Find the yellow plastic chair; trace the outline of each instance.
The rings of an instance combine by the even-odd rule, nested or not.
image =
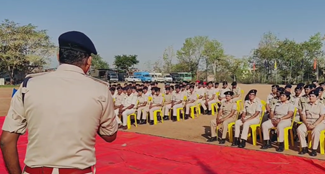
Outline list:
[[[252,133],[251,134],[254,147],[255,145],[256,147],[257,138],[256,131],[258,127],[259,130],[260,142],[263,143],[262,137],[261,126],[262,122],[265,112],[266,109],[264,105],[262,105],[262,113],[260,117],[260,122],[257,124],[250,125],[250,128]]]
[[[198,110],[198,106],[196,105],[192,106],[190,108],[190,116],[193,120],[194,119],[196,115],[197,118],[199,115]],[[196,113],[197,114],[194,114],[194,110]]]
[[[159,113],[161,117],[161,121],[163,124],[162,111],[163,107],[160,107],[160,109],[154,111],[153,113],[154,121],[154,125],[156,125],[158,121],[158,113]],[[164,106],[165,98],[163,98],[163,101],[162,106]]]
[[[266,107],[266,102],[263,100],[261,100],[261,102],[262,106]]]
[[[323,154],[324,154],[325,146],[325,130],[322,130],[320,134],[320,148],[319,146],[320,150],[320,153]]]
[[[294,119],[296,115],[297,111],[297,108],[295,108],[294,113],[292,117],[291,125],[288,127],[284,128],[284,149],[287,150],[289,149],[289,134],[288,134],[290,130],[290,135],[291,145],[294,146],[293,129],[292,131],[294,122],[295,119]],[[275,130],[278,128],[274,127],[272,128],[270,128]]]
[[[151,97],[153,96],[148,96],[148,101],[151,102],[153,98]]]
[[[134,125],[135,123],[135,127],[137,127],[137,123],[136,114],[135,112],[127,116],[127,129],[130,129],[131,127],[131,119],[132,115],[135,121]]]
[[[177,117],[177,121],[180,121],[180,116],[182,111],[182,113],[183,117],[182,117],[184,121],[184,114],[185,116],[184,109],[182,106],[181,108],[177,108],[177,112],[176,117]]]
[[[211,106],[211,114],[214,115],[215,115],[216,111],[217,111],[216,107],[218,107],[217,103],[212,103]]]

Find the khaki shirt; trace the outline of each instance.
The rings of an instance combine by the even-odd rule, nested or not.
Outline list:
[[[287,102],[283,103],[279,101],[278,101],[272,109],[271,109],[274,113],[274,117],[277,118],[281,118],[286,115],[287,115],[289,111],[294,112],[294,108],[293,104],[289,101],[285,101]]]
[[[165,104],[170,104],[172,100],[172,94],[168,93],[170,94],[165,94],[164,98],[165,96]]]
[[[302,112],[306,117],[306,119],[307,123],[311,124],[315,123],[320,116],[325,114],[325,109],[324,105],[320,103],[318,101],[314,103],[308,102],[305,106],[305,107]]]
[[[184,97],[182,93],[180,92],[178,93],[173,94],[172,99],[172,101],[177,102],[185,100],[184,99]]]
[[[117,106],[121,105],[125,97],[125,94],[123,93],[119,94],[121,95],[117,94],[116,93],[114,100],[115,98],[115,106]]]
[[[223,118],[230,114],[232,110],[235,110],[236,112],[234,115],[235,116],[237,112],[237,108],[237,104],[231,100],[228,102],[226,101],[221,104],[222,117],[221,115],[222,119]]]
[[[148,102],[148,97],[143,94],[140,96],[138,94],[137,99],[140,105],[145,104],[143,103]]]
[[[197,99],[197,95],[193,90],[193,93],[189,93],[187,97],[187,100],[190,101],[194,100],[195,102]]]
[[[267,97],[266,104],[269,104],[270,105],[272,101],[273,98],[277,98],[275,97],[277,96],[272,93],[270,93]]]
[[[272,98],[269,104],[269,106],[271,110],[274,109],[275,105],[278,103],[279,99],[277,97],[273,97],[275,98]]]
[[[26,165],[32,167],[39,167],[76,168],[83,169],[95,165],[96,161],[95,150],[95,143],[97,131],[102,135],[112,135],[117,132],[118,126],[114,113],[114,109],[112,96],[105,82],[93,79],[85,75],[81,68],[72,65],[62,64],[53,72],[38,76],[30,75],[33,77],[29,80],[26,88],[20,87],[12,99],[11,105],[2,128],[5,131],[22,134],[28,129],[28,143],[25,161]],[[24,105],[22,102],[22,91],[26,92],[25,96]]]
[[[294,95],[292,96],[291,97],[291,101],[294,106],[294,107],[298,108],[299,101],[301,97],[302,96],[298,96],[298,97]]]
[[[298,108],[299,110],[303,110],[303,109],[305,106],[309,101],[309,99],[308,95],[302,95],[304,96],[300,97],[298,104]]]
[[[208,89],[206,90],[208,99],[215,99],[213,98],[212,98],[214,94],[215,97],[216,93],[215,90],[211,88],[212,89]]]
[[[206,92],[206,88],[200,87],[202,88],[198,88],[196,92],[196,94],[200,95],[198,96],[203,96],[203,98]]]
[[[134,105],[134,109],[136,107],[137,103],[137,96],[132,93],[129,95],[126,94],[122,103],[124,107],[125,108],[131,106],[129,105]]]
[[[236,87],[234,90],[232,87],[232,92],[234,92],[234,96],[238,95],[240,98],[241,94],[241,88],[237,86]]]
[[[252,102],[250,100],[246,100],[244,104],[244,108],[246,115],[245,119],[246,118],[247,119],[253,116],[256,112],[260,112],[258,116],[259,117],[261,115],[262,111],[262,105],[260,101],[255,98]]]
[[[221,88],[220,91],[220,97],[224,98],[225,96],[225,94],[224,93],[228,91],[231,91],[231,89],[227,88]]]
[[[155,104],[163,104],[163,99],[164,99],[161,94],[157,95],[159,96],[155,95],[153,97],[152,103]]]

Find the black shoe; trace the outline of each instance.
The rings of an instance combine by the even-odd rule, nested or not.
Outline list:
[[[183,119],[188,119],[189,118],[189,114],[185,114],[185,118]]]
[[[217,138],[215,137],[211,137],[211,138],[206,141],[208,142],[212,142],[217,141]]]
[[[137,120],[137,124],[141,124],[141,120]]]
[[[231,145],[232,146],[238,146],[239,142],[239,139],[235,137]]]
[[[208,112],[208,115],[211,115],[212,113],[210,109]]]
[[[169,120],[169,117],[165,115],[163,118],[163,120]]]
[[[219,144],[225,144],[226,140],[225,139],[221,139],[219,142]]]
[[[317,150],[315,150],[313,149],[310,154],[310,156],[314,156],[313,157],[317,156]]]
[[[152,120],[150,120],[149,123],[150,125],[154,125],[154,121]]]
[[[284,142],[279,142],[279,146],[277,150],[275,151],[279,152],[283,152],[284,150]]]
[[[270,140],[264,140],[264,143],[260,149],[267,149],[272,147],[271,144]]]
[[[161,121],[161,116],[157,116],[157,120],[160,121]]]
[[[308,148],[306,147],[302,147],[301,151],[297,154],[303,155],[307,153],[308,152]]]
[[[246,145],[246,140],[243,140],[242,138],[241,143],[239,143],[238,147],[240,148],[244,148]]]
[[[140,124],[146,124],[147,123],[146,120],[141,120]]]
[[[204,115],[207,115],[208,113],[208,111],[206,110],[204,110]]]
[[[172,116],[172,120],[173,122],[177,121],[177,117],[176,116]]]

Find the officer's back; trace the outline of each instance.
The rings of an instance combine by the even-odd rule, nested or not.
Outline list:
[[[93,79],[85,75],[90,66],[91,60],[90,53],[97,54],[96,50],[89,38],[81,33],[75,32],[69,32],[60,36],[59,41],[60,48],[59,57],[60,65],[55,72],[44,74],[31,75],[26,88],[20,88],[14,97],[3,127],[4,132],[10,132],[9,137],[13,133],[20,134],[24,134],[27,128],[29,133],[28,138],[29,139],[25,161],[27,173],[39,172],[44,167],[53,167],[53,170],[59,170],[63,168],[77,169],[88,169],[96,163],[95,154],[95,141],[96,133],[99,133],[103,139],[109,142],[114,141],[116,137],[117,125],[114,114],[114,110],[112,97],[106,83],[98,80]],[[85,172],[89,173],[89,169]]]

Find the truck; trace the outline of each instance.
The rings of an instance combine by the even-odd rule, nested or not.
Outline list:
[[[98,79],[109,82],[118,82],[118,76],[116,72],[114,70],[110,69],[91,69],[89,73],[92,77],[98,78]]]
[[[133,75],[135,77],[141,79],[142,82],[152,82],[152,78],[149,73],[150,72],[134,72]]]
[[[165,80],[163,76],[162,77],[162,73],[157,73],[153,72],[155,73],[149,73],[151,77],[153,82],[164,82]]]
[[[182,80],[178,73],[170,73],[171,77],[172,77],[172,81],[175,82],[181,82]]]
[[[192,81],[192,74],[189,72],[178,72],[179,75],[181,79],[181,81],[185,81],[188,82]]]

